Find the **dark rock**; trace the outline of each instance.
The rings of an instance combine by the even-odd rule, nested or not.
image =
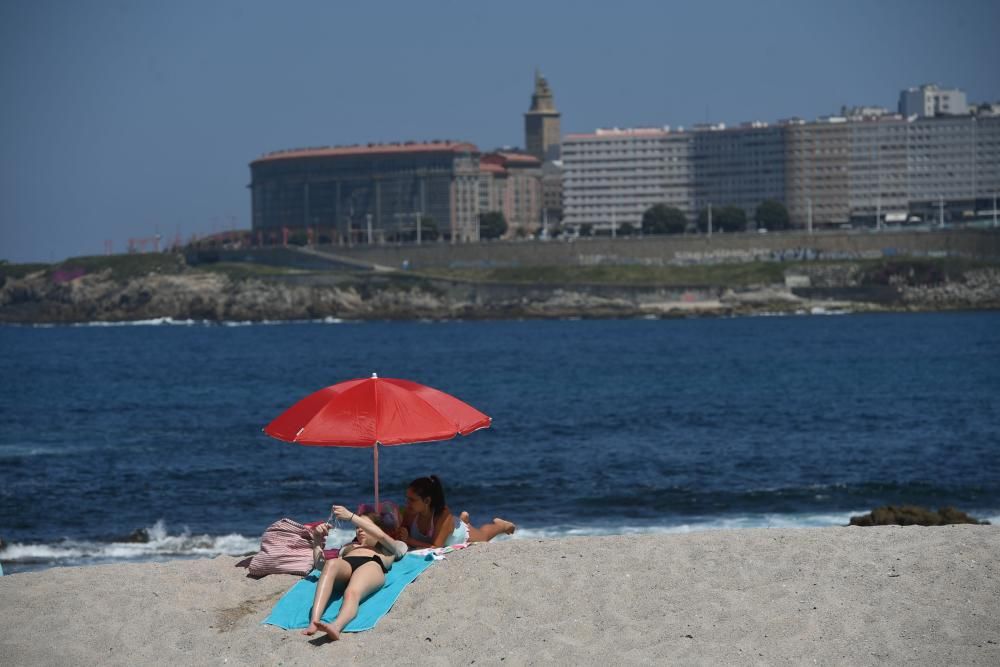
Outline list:
[[[138,528],[130,533],[130,534],[116,541],[130,543],[148,543],[150,539],[148,531],[146,528]]]
[[[874,509],[870,514],[850,517],[851,526],[909,525],[936,526],[954,524],[969,524],[988,525],[989,521],[980,521],[957,509],[949,506],[940,509],[936,512],[919,506],[904,506],[896,507],[891,505]]]

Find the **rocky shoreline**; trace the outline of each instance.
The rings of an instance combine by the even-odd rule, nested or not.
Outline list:
[[[6,277],[0,289],[0,323],[43,324],[132,321],[166,318],[215,322],[305,320],[332,318],[347,320],[682,317],[748,315],[770,313],[925,311],[1000,308],[1000,267],[972,268],[957,276],[892,275],[879,284],[862,284],[858,268],[848,264],[789,269],[785,284],[742,287],[700,286],[505,284],[444,280],[409,274],[319,274],[234,278],[222,273],[186,267],[176,273],[152,273],[126,278],[115,277],[110,269],[60,279],[51,272],[39,271],[19,277]]]

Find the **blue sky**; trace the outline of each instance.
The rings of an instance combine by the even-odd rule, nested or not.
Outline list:
[[[401,140],[462,139],[486,148],[523,144],[523,113],[529,106],[534,68],[540,67],[554,90],[565,134],[610,126],[669,125],[820,116],[838,111],[841,105],[875,104],[894,108],[900,88],[930,82],[964,88],[971,101],[1000,101],[1000,3],[992,0],[797,1],[610,2],[478,1],[403,2],[263,1],[8,0],[0,7],[0,260],[57,261],[69,256],[102,253],[106,239],[121,253],[130,237],[183,237],[249,225],[249,162],[265,152],[284,148]]]

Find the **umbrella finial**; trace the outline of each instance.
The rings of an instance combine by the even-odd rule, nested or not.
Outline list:
[[[377,373],[373,372],[371,376],[372,379],[377,379]]]

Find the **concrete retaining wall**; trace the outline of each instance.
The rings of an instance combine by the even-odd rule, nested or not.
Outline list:
[[[668,265],[788,259],[859,259],[892,256],[957,256],[986,259],[1000,259],[1000,231],[964,230],[944,230],[921,232],[845,232],[808,235],[804,233],[715,235],[710,239],[705,236],[581,239],[570,242],[558,241],[485,242],[478,244],[438,244],[342,248],[336,246],[332,251],[352,258],[399,268],[407,261],[409,268],[476,268],[530,266],[574,266],[612,264]]]
[[[1000,260],[1000,230],[982,230],[886,231],[882,232],[862,231],[821,232],[811,235],[801,232],[758,234],[726,234],[686,236],[656,236],[640,238],[583,238],[572,241],[500,241],[471,244],[436,243],[376,246],[320,246],[319,250],[351,260],[397,268],[479,268],[540,266],[645,265],[655,266],[764,260],[827,259],[852,260],[896,256],[927,257],[953,256],[989,260]],[[285,249],[219,250],[219,259],[225,261],[256,261],[276,263],[314,267],[317,260]]]

